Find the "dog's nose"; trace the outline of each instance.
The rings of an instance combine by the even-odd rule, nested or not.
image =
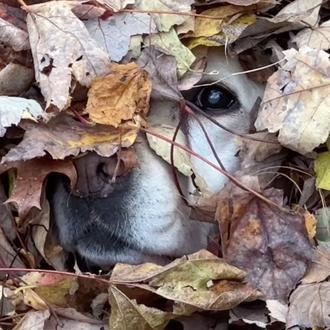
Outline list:
[[[74,161],[78,177],[75,188],[72,193],[77,196],[81,197],[106,198],[114,189],[114,185],[116,178],[127,175],[137,164],[137,159],[134,149],[126,149],[125,150],[121,150],[113,156],[109,157],[102,157],[93,152],[89,153],[86,155],[79,157]]]

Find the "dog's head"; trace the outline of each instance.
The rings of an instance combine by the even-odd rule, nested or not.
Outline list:
[[[95,196],[80,198],[71,194],[67,184],[63,181],[58,182],[56,190],[51,200],[54,219],[61,244],[67,250],[78,254],[93,264],[105,267],[118,262],[139,263],[145,261],[161,261],[163,256],[178,256],[195,251],[206,246],[210,226],[188,219],[187,207],[180,195],[174,182],[171,166],[151,150],[144,136],[140,136],[135,146],[139,164],[127,175],[117,176],[115,183],[107,190],[111,178],[116,169],[116,159],[107,159],[91,154],[77,161],[78,177],[94,177],[87,182],[89,191],[98,191],[104,188],[107,192],[107,197]],[[262,93],[262,88],[251,81],[245,75],[231,75],[242,71],[237,59],[229,58],[219,49],[208,50],[206,73],[199,84],[203,87],[193,88],[185,93],[187,100],[200,108],[207,114],[227,128],[243,133],[248,131],[250,126],[249,112],[257,99]],[[215,152],[228,173],[235,171],[239,164],[235,142],[235,136],[218,127],[204,116],[196,112],[197,119],[189,115],[183,124],[186,143],[194,152],[215,164],[219,162]],[[179,122],[180,111],[176,103],[162,101],[152,101],[151,105],[150,122],[154,125],[169,125],[174,128]],[[203,179],[209,191],[213,192],[220,191],[227,179],[217,171],[199,159],[191,157],[194,174]],[[196,188],[193,178],[180,176],[180,184],[188,197]],[[214,147],[213,152],[201,126],[207,131],[208,137]],[[218,80],[218,84],[210,84]]]

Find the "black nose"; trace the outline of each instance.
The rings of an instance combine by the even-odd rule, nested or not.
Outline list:
[[[126,176],[137,164],[137,159],[133,149],[126,149],[120,151],[112,157],[102,157],[95,153],[91,152],[83,156],[79,157],[74,161],[78,177],[76,185],[72,193],[77,196],[82,197],[104,198],[114,191],[116,183],[122,176]]]

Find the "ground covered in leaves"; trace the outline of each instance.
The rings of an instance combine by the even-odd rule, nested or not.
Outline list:
[[[277,1],[273,0],[163,0],[23,1],[5,0],[0,3],[0,172],[2,180],[0,187],[0,272],[1,276],[0,307],[0,327],[4,329],[169,329],[241,329],[330,328],[330,211],[328,207],[330,184],[330,63],[330,2],[320,0]],[[44,190],[48,175],[55,172],[67,175],[73,187],[78,179],[72,159],[90,150],[107,158],[120,151],[120,170],[125,171],[135,166],[136,160],[127,148],[133,145],[140,130],[147,132],[150,147],[167,162],[171,162],[171,144],[175,128],[152,129],[147,118],[150,98],[161,98],[185,104],[181,92],[197,84],[205,72],[205,58],[193,55],[192,50],[199,46],[224,48],[229,56],[237,56],[250,79],[266,85],[264,96],[256,106],[254,128],[250,135],[236,136],[240,148],[241,170],[233,174],[221,173],[231,177],[229,183],[216,195],[202,194],[193,209],[194,217],[218,223],[220,235],[212,238],[211,248],[177,259],[164,266],[149,263],[135,266],[118,263],[110,274],[96,275],[82,273],[76,264],[68,270],[63,249],[50,233],[49,205]],[[179,142],[173,163],[182,174],[191,176],[190,149],[181,150]]]

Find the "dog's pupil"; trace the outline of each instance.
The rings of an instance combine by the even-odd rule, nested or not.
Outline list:
[[[208,103],[212,105],[216,105],[222,98],[222,93],[218,90],[213,89],[211,90],[210,91],[208,97]]]

